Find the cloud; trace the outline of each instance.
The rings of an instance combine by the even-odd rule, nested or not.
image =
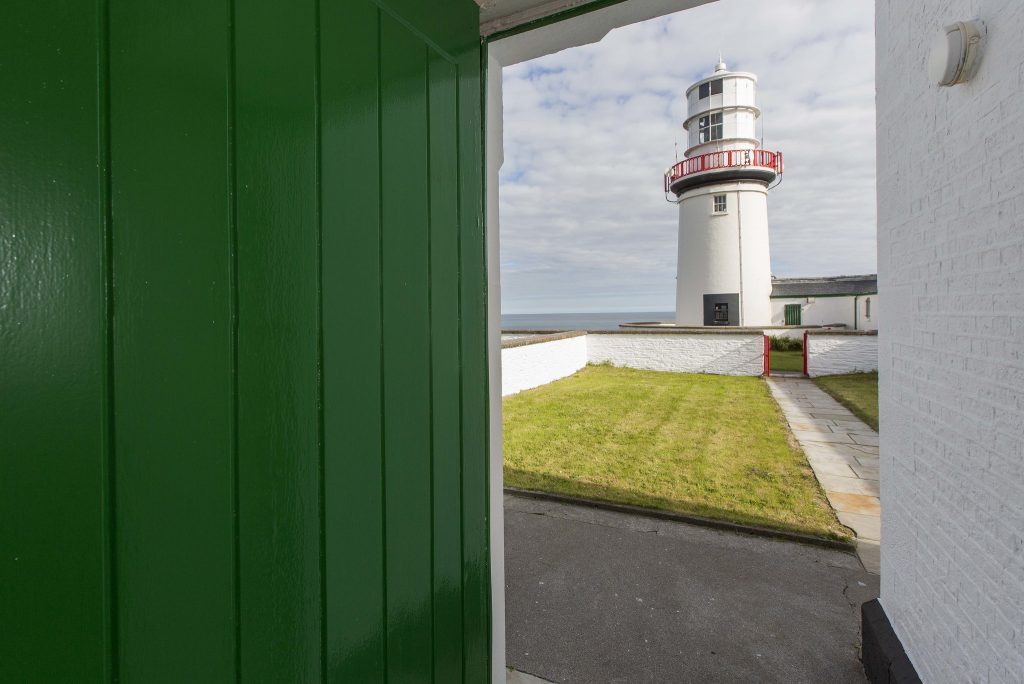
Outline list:
[[[783,183],[770,194],[769,209],[773,273],[780,276],[875,272],[875,131],[873,5],[872,0],[777,0],[724,0],[617,30],[600,42],[504,69],[504,164],[501,179],[502,300],[505,313],[627,310],[666,311],[674,309],[678,209],[664,200],[660,175],[675,159],[674,142],[684,149],[685,88],[711,72],[720,51],[731,69],[757,73],[766,147],[783,151],[787,162]]]

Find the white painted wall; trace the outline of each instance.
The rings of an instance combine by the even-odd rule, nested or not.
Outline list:
[[[763,335],[741,334],[587,334],[588,359],[592,363],[611,363],[616,366],[650,370],[695,373],[759,376],[763,371]]]
[[[704,326],[703,294],[740,293],[740,326],[771,326],[771,281],[767,213],[767,191],[763,185],[755,182],[730,182],[701,187],[681,195],[679,221],[676,323],[682,326]],[[718,215],[713,212],[713,196],[727,195],[727,213]]]
[[[498,179],[503,160],[502,74],[501,65],[493,55],[488,54],[486,81],[486,134],[484,139],[486,172],[486,234],[488,293],[487,304],[489,384],[488,390],[489,410],[489,458],[488,462],[491,608],[491,649],[492,653],[491,676],[492,684],[504,684],[506,675],[506,644],[505,603],[502,414],[501,392],[503,385],[502,379],[500,270],[499,187]]]
[[[571,375],[586,366],[588,359],[587,338],[585,334],[574,337],[501,349],[502,379],[502,396],[514,394],[524,390],[534,388]]]
[[[816,326],[842,324],[851,330],[878,330],[879,310],[879,295],[873,295],[826,297],[804,298],[771,298],[771,325],[785,325],[785,304],[800,304],[802,316],[801,325]]]
[[[919,675],[927,682],[1024,682],[1024,95],[1024,3],[1019,0],[892,0],[876,2],[879,288],[887,297],[881,313],[880,378],[882,544],[881,602]],[[988,27],[976,76],[968,83],[945,89],[929,84],[926,72],[929,46],[945,23],[978,18]]]
[[[860,372],[869,372],[878,370],[878,335],[844,335],[810,334],[807,337],[807,372],[809,377],[813,377]]]

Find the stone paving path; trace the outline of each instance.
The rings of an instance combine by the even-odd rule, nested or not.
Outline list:
[[[857,552],[866,570],[877,575],[880,571],[879,554],[880,532],[879,467],[878,434],[808,379],[787,377],[768,377],[768,385],[805,453],[815,475],[825,492],[841,523],[853,529],[857,536]]]
[[[517,671],[512,669],[507,669],[507,675],[506,684],[552,684],[551,682],[529,674]]]

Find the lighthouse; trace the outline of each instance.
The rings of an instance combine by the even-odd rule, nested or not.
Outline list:
[[[676,325],[683,326],[765,326],[771,325],[771,280],[767,208],[768,189],[783,170],[781,153],[762,149],[757,134],[757,122],[761,113],[756,103],[757,77],[751,73],[730,71],[720,61],[711,76],[693,83],[687,90],[687,115],[683,124],[688,140],[685,158],[666,171],[664,182],[666,197],[679,204],[679,228],[677,274]]]

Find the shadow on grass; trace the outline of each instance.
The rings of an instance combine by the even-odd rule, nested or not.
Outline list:
[[[699,502],[676,500],[596,483],[584,482],[564,477],[537,473],[511,468],[506,465],[504,469],[504,484],[510,487],[552,493],[610,503],[627,505],[718,520],[738,524],[784,531],[825,539],[849,542],[854,538],[847,532],[843,532],[841,527],[834,530],[822,527],[794,524],[774,518],[705,504]]]

